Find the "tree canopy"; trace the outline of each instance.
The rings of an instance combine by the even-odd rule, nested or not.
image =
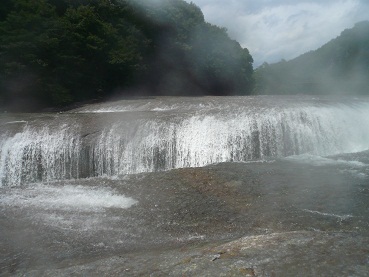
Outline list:
[[[369,21],[364,21],[356,24],[353,28],[344,30],[341,35],[314,51],[309,52],[289,61],[283,61],[273,64],[269,64],[265,63],[255,70],[255,93],[262,94],[295,94],[299,93],[310,94],[369,94]]]
[[[60,107],[75,102],[98,98],[105,98],[114,94],[122,96],[130,96],[133,91],[142,91],[150,95],[199,95],[208,94],[217,95],[250,94],[252,89],[253,60],[248,50],[241,47],[238,42],[230,39],[225,29],[206,23],[202,12],[196,5],[180,0],[160,0],[156,1],[142,0],[42,0],[35,1],[24,0],[3,0],[0,9],[0,101],[11,109],[33,110],[48,107]]]

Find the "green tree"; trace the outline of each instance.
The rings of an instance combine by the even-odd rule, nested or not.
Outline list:
[[[143,0],[41,0],[37,1],[21,0],[5,0],[0,10],[0,100],[8,105],[19,109],[26,108],[59,107],[78,101],[107,97],[115,91],[120,91],[124,95],[129,87],[140,86],[153,95],[162,94],[215,94],[219,95],[240,94],[249,94],[253,85],[252,72],[252,58],[247,49],[243,49],[237,42],[229,38],[226,29],[206,23],[202,12],[196,5],[180,0],[147,1]]]
[[[54,8],[44,0],[36,1],[18,0],[13,2],[13,9],[7,15],[5,20],[0,23],[0,28],[2,35],[0,36],[1,70],[1,75],[4,81],[2,83],[2,89],[5,93],[4,100],[22,105],[22,101],[27,104],[31,103],[38,106],[48,102],[50,97],[49,92],[44,86],[46,81],[54,48],[58,43],[58,39],[54,33],[58,25]],[[62,87],[58,93],[65,93]],[[69,100],[67,93],[63,98]]]
[[[368,94],[369,90],[369,22],[365,21],[356,24],[353,28],[344,30],[339,37],[335,38],[318,49],[304,54],[290,61],[283,61],[256,69],[254,74],[256,81],[255,92],[261,94],[297,94],[301,93],[308,94]]]

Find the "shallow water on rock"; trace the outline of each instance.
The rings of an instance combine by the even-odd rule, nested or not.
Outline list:
[[[122,176],[118,178],[94,178],[37,184],[1,190],[1,202],[0,231],[2,235],[0,258],[1,273],[12,275],[25,273],[29,276],[67,276],[71,274],[102,274],[111,276],[164,275],[179,276],[185,274],[207,276],[217,273],[227,276],[240,276],[242,272],[253,272],[257,276],[295,276],[301,273],[307,276],[347,275],[364,276],[369,268],[369,221],[369,189],[368,164],[354,163],[347,155],[338,157],[295,157],[265,162],[235,163],[225,163],[199,168],[180,169],[164,172]]]
[[[128,100],[91,105],[63,113],[27,114],[0,114],[0,276],[302,276],[367,276],[369,269],[369,104],[368,98],[271,97],[237,97],[159,98]]]
[[[299,97],[214,97],[182,98],[168,97],[149,99],[127,100],[88,106],[64,113],[44,114],[0,114],[0,186],[16,186],[29,183],[103,176],[115,177],[120,175],[162,171],[178,168],[199,167],[222,162],[242,162],[256,160],[265,160],[303,154],[324,156],[365,151],[369,149],[369,102],[367,98],[337,98]]]

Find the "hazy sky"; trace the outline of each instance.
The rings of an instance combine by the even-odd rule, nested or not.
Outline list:
[[[240,42],[242,46],[249,49],[255,61],[254,66],[258,66],[265,61],[270,63],[280,61],[282,58],[288,60],[306,52],[310,50],[315,50],[330,40],[336,37],[345,29],[353,27],[357,21],[369,20],[369,0],[314,0],[310,1],[298,0],[186,0],[194,3],[201,8],[205,16],[206,21],[227,28],[230,36]]]

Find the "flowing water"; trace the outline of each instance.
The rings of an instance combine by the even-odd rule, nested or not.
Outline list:
[[[340,272],[344,276],[364,276],[369,269],[368,227],[369,205],[369,98],[276,97],[236,97],[160,98],[127,100],[90,105],[64,113],[24,114],[0,114],[0,274],[53,275],[67,275],[82,272],[96,274],[109,272],[113,275],[144,275],[156,270],[159,276],[172,272],[173,276],[191,273],[190,269],[180,269],[171,251],[189,243],[223,243],[246,236],[246,240],[262,240],[262,246],[245,254],[240,250],[237,255],[245,264],[236,270],[263,276],[297,276],[303,268],[309,276],[323,276]],[[191,271],[196,275],[214,274],[202,263],[220,260],[221,254],[215,258],[196,261],[202,265],[202,271]],[[192,257],[197,250],[191,248],[181,254]],[[239,265],[228,257],[228,269]],[[275,240],[287,240],[286,244],[275,244]],[[327,251],[331,253],[328,260],[323,257]],[[344,257],[339,256],[342,251],[349,253]],[[203,253],[212,250],[200,248]],[[302,246],[308,255],[303,255]]]
[[[360,152],[369,149],[369,101],[362,99],[355,100],[350,99],[334,100],[307,98],[256,97],[210,98],[162,98],[146,100],[119,101],[112,104],[93,105],[66,113],[56,114],[38,114],[2,115],[0,121],[1,130],[0,143],[0,186],[14,186],[34,182],[92,177],[97,176],[114,176],[189,167],[199,167],[215,163],[260,160],[304,154],[325,156],[342,153]]]

